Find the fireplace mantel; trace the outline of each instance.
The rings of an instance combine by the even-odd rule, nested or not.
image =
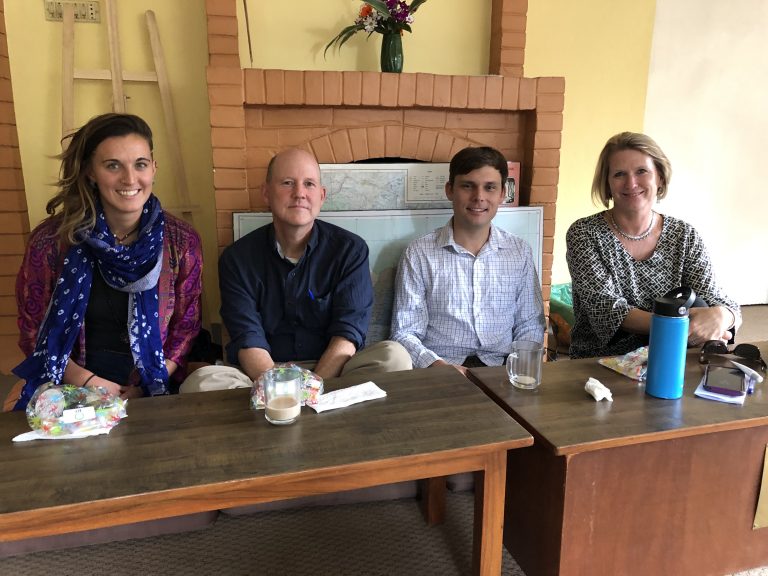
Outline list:
[[[397,108],[419,107],[461,110],[534,110],[542,106],[553,111],[562,111],[564,78],[537,78],[509,77],[494,75],[476,76],[417,73],[390,73],[347,71],[308,71],[265,69],[243,69],[244,101],[245,106],[261,105],[276,106],[284,105],[305,106],[375,106]]]

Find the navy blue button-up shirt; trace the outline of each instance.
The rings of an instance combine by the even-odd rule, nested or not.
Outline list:
[[[364,344],[372,309],[373,295],[368,258],[368,247],[360,237],[337,226],[316,219],[304,254],[295,266],[277,253],[273,224],[269,224],[251,232],[228,247],[219,258],[219,276],[221,299],[221,316],[231,340],[227,346],[227,361],[238,364],[238,350],[244,348],[263,348],[278,362],[320,359],[333,335],[350,340],[359,350]]]

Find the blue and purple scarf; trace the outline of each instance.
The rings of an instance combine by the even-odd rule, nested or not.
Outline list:
[[[113,288],[128,293],[128,330],[130,347],[145,395],[167,394],[168,375],[165,363],[160,332],[158,282],[162,265],[162,254],[164,227],[164,215],[159,200],[152,194],[145,204],[140,218],[137,242],[127,246],[119,245],[108,228],[101,203],[97,201],[96,223],[93,229],[83,234],[81,242],[69,247],[44,320],[39,330],[34,353],[13,369],[13,373],[26,381],[14,410],[24,409],[37,388],[46,382],[60,383],[85,317],[94,271],[97,267],[107,284]]]

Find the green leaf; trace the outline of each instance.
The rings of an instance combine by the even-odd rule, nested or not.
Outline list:
[[[363,0],[368,4],[372,6],[377,12],[384,16],[388,18],[390,14],[385,2],[381,0]]]
[[[363,24],[354,24],[346,27],[325,46],[324,53],[324,57],[326,56],[327,52],[331,47],[336,46],[337,50],[346,42],[359,31],[364,29]]]
[[[413,13],[425,2],[428,0],[413,0],[413,1],[410,6],[410,12]]]

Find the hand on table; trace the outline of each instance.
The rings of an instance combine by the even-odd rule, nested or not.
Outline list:
[[[120,389],[121,390],[120,397],[125,400],[135,398],[140,398],[144,396],[144,392],[142,387],[137,385],[130,385],[126,386],[121,386]]]
[[[450,366],[454,368],[462,374],[466,378],[468,378],[468,368],[464,366],[459,365],[451,364],[441,359],[432,363],[429,367],[442,366]]]
[[[86,387],[90,388],[99,387],[106,389],[110,393],[123,399],[137,398],[145,396],[141,386],[127,385],[121,385],[107,379],[95,376],[87,382]]]
[[[122,391],[122,387],[118,384],[114,382],[98,376],[90,377],[84,387],[92,388],[100,387],[106,389],[110,393],[116,396],[121,395]]]

